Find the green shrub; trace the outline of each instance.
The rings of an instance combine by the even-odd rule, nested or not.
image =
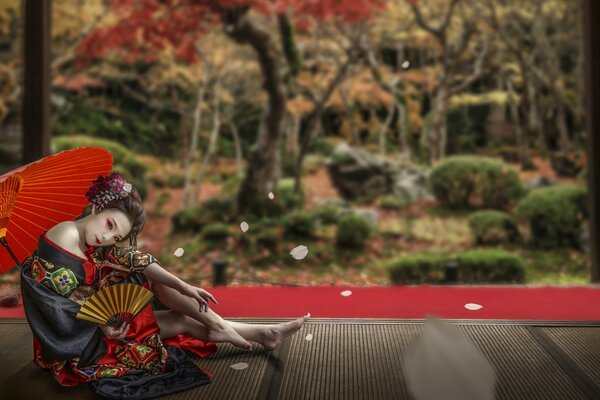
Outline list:
[[[567,177],[576,177],[585,167],[585,153],[582,151],[559,151],[551,155],[551,165],[558,176]]]
[[[409,205],[408,201],[400,197],[392,195],[381,196],[378,200],[378,203],[381,208],[385,210],[390,210],[394,211],[401,210],[405,208]]]
[[[264,218],[281,216],[296,209],[301,209],[304,204],[304,197],[302,192],[298,193],[294,192],[294,179],[281,179],[273,193],[275,197],[272,200],[267,197],[268,193],[257,193],[253,196],[249,195],[242,199],[246,208],[245,215],[248,217],[252,216]]]
[[[325,165],[325,157],[321,155],[315,154],[308,154],[304,160],[302,174],[305,175],[311,175],[317,173],[319,169]]]
[[[290,237],[297,237],[310,238],[314,237],[319,224],[318,217],[311,213],[304,211],[293,211],[286,219],[284,231],[285,236]]]
[[[274,203],[282,208],[282,212],[287,212],[296,209],[302,208],[304,203],[304,198],[303,193],[296,193],[294,190],[294,179],[281,179],[276,189]]]
[[[165,187],[176,188],[183,188],[185,183],[185,175],[182,173],[167,173],[158,172],[150,174],[149,179],[152,184],[157,187],[161,188]]]
[[[200,232],[205,225],[218,222],[227,223],[232,221],[235,215],[235,202],[229,198],[222,199],[216,198],[210,198],[195,206],[178,211],[172,217],[172,223],[173,231],[178,232]]]
[[[147,169],[146,165],[136,157],[134,153],[118,143],[113,141],[84,136],[64,136],[55,138],[52,141],[53,151],[60,152],[60,151],[69,150],[81,147],[100,147],[106,149],[112,154],[114,162],[113,171],[118,172],[130,183],[137,189],[142,199],[145,199],[147,195],[147,188],[145,180]]]
[[[519,237],[519,231],[516,223],[511,216],[503,212],[494,210],[483,210],[471,214],[468,219],[469,226],[477,244],[489,244],[514,243],[518,241]]]
[[[448,260],[447,256],[436,254],[418,254],[412,254],[390,261],[387,265],[392,283],[397,284],[415,284],[438,283],[443,281],[444,277],[444,266]]]
[[[240,175],[235,174],[228,177],[222,182],[221,189],[221,194],[226,197],[235,198],[238,194],[240,185],[243,179]]]
[[[271,251],[276,251],[278,240],[279,242],[277,231],[275,228],[268,227],[270,228],[265,228],[260,230],[256,237],[256,241],[257,245],[261,246],[270,250]]]
[[[341,214],[343,210],[348,208],[344,203],[340,202],[328,202],[323,204],[316,207],[313,212],[319,219],[324,225],[330,225],[335,224],[339,221]]]
[[[160,217],[164,216],[165,214],[164,209],[163,211],[164,206],[168,203],[171,198],[171,192],[167,191],[161,191],[158,195],[156,201],[155,207],[153,211],[155,216]]]
[[[128,149],[117,142],[105,139],[101,139],[87,136],[81,136],[62,136],[53,138],[52,143],[53,149],[57,152],[65,150],[69,150],[81,147],[100,147],[109,151],[113,155],[115,165],[120,165],[126,169],[131,175],[140,178],[144,178],[147,171],[147,166],[135,156],[135,154]]]
[[[516,213],[519,218],[528,221],[531,232],[533,243],[536,247],[549,248],[560,246],[578,247],[582,231],[582,223],[588,214],[587,201],[587,193],[585,188],[572,186],[552,186],[531,191],[527,196],[518,203]]]
[[[291,152],[283,151],[280,162],[281,173],[281,177],[286,178],[293,178],[295,175],[297,164],[297,155]]]
[[[491,154],[499,157],[503,159],[504,161],[512,163],[518,163],[520,159],[520,150],[518,147],[510,146],[504,145],[506,146],[501,146],[494,148],[491,152]]]
[[[213,197],[205,200],[201,203],[203,207],[207,209],[209,213],[213,218],[213,220],[223,222],[231,222],[234,220],[236,212],[236,204],[234,198],[221,198]]]
[[[335,145],[330,142],[325,138],[321,137],[315,137],[309,144],[308,153],[315,153],[327,156],[331,155],[335,149]]]
[[[212,242],[216,242],[223,241],[231,235],[230,229],[229,225],[221,223],[214,223],[206,225],[202,228],[201,233],[202,237],[207,241]]]
[[[473,156],[458,156],[449,158],[441,162],[432,169],[429,179],[429,185],[432,192],[439,202],[447,207],[456,209],[467,208],[482,208],[503,209],[508,208],[521,197],[524,192],[519,176],[513,168],[503,162],[488,158]]]
[[[458,154],[471,153],[486,145],[486,132],[487,120],[490,110],[490,104],[481,103],[477,104],[458,104],[450,107],[447,116],[447,130],[448,134],[447,141],[447,150],[448,154]]]
[[[371,228],[367,220],[355,214],[350,214],[342,217],[339,222],[336,234],[336,245],[343,247],[361,248],[371,235]]]
[[[459,281],[465,283],[525,283],[525,262],[521,257],[503,250],[493,249],[476,249],[464,252],[457,257],[459,272]]]

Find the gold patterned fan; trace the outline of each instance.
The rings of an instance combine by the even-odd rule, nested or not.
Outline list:
[[[107,287],[97,292],[86,301],[81,308],[76,317],[80,319],[86,320],[97,324],[118,327],[121,323],[125,321],[129,323],[137,315],[149,304],[153,297],[152,292],[140,285],[132,284],[115,284]]]

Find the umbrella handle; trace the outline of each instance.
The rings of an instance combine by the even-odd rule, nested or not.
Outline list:
[[[22,269],[22,265],[21,264],[10,248],[7,242],[5,237],[0,237],[0,243],[4,246],[15,262],[21,272]]]

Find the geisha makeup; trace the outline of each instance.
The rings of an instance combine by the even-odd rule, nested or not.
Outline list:
[[[129,233],[132,227],[131,222],[125,213],[117,209],[112,208],[108,208],[97,214],[94,213],[88,217],[85,226],[85,239],[88,246],[100,247],[112,245],[126,237]]]

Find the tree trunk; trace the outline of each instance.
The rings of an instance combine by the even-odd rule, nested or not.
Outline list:
[[[516,140],[519,151],[519,160],[521,165],[524,170],[530,168],[531,162],[529,152],[528,140],[524,136],[518,109],[514,96],[516,96],[510,77],[506,78],[506,84],[509,96],[509,106],[512,120],[515,128]]]
[[[573,147],[570,139],[566,122],[565,106],[560,96],[555,95],[554,98],[556,106],[556,121],[559,133],[559,143],[561,150],[566,151],[571,151]]]
[[[202,106],[205,98],[207,82],[206,82],[208,75],[207,68],[206,66],[204,79],[202,84],[198,91],[196,103],[193,116],[193,127],[191,133],[191,137],[189,149],[186,157],[184,161],[184,172],[185,176],[183,196],[184,207],[189,207],[191,203],[191,185],[192,167],[196,162],[196,151],[202,116]]]
[[[300,117],[292,114],[290,114],[290,125],[287,136],[286,149],[288,154],[293,154],[295,158],[298,153],[299,149],[298,147],[299,141],[300,121]]]
[[[343,64],[339,66],[334,77],[329,83],[327,88],[315,105],[314,108],[308,116],[307,121],[305,125],[305,129],[301,130],[300,136],[301,142],[296,166],[294,188],[295,192],[299,193],[301,189],[301,178],[303,161],[308,149],[310,143],[315,132],[319,125],[320,120],[326,104],[336,88],[339,86],[345,77],[350,66],[354,61],[356,60],[349,55]]]
[[[352,145],[357,146],[361,146],[361,141],[357,126],[353,121],[354,115],[354,109],[352,105],[349,100],[349,91],[346,85],[340,85],[339,92],[344,105],[344,108],[347,121],[349,121],[349,126],[352,140],[351,141]]]
[[[448,96],[448,85],[446,77],[443,77],[438,88],[434,104],[433,115],[433,119],[428,136],[430,149],[430,163],[433,164],[445,156],[447,137],[447,122]]]
[[[188,136],[189,128],[189,120],[187,117],[187,112],[183,111],[179,113],[180,119],[179,125],[180,147],[178,158],[180,160],[185,160],[187,154],[187,150],[189,146],[189,134]],[[171,100],[174,105],[179,104],[176,92],[176,89],[173,88],[170,92],[171,92]]]
[[[236,156],[236,171],[239,178],[243,177],[243,166],[242,164],[243,158],[241,142],[237,126],[231,121],[229,124],[234,140]]]
[[[411,158],[411,153],[410,144],[408,138],[409,133],[408,118],[408,114],[407,110],[406,105],[399,101],[398,100],[397,107],[398,117],[397,124],[399,135],[400,140],[402,148],[402,157],[404,162],[409,162]]]
[[[282,122],[285,114],[286,98],[285,88],[281,79],[277,52],[269,33],[257,27],[250,19],[246,11],[239,13],[231,13],[224,17],[225,32],[240,44],[250,44],[257,54],[263,79],[263,87],[267,94],[268,100],[264,110],[256,143],[253,146],[248,157],[248,164],[245,178],[241,185],[238,197],[238,208],[240,212],[251,211],[262,212],[257,209],[259,196],[264,196],[275,189],[277,183],[281,135],[282,137]]]
[[[220,87],[219,76],[215,82],[214,95],[213,118],[213,126],[210,137],[208,147],[202,160],[195,182],[195,188],[193,198],[193,203],[199,202],[201,184],[208,164],[214,153],[219,135],[220,129],[220,109],[219,105],[220,99],[219,100]]]
[[[386,152],[386,134],[391,124],[394,115],[394,111],[397,107],[396,100],[397,99],[393,98],[393,102],[387,115],[385,121],[381,124],[378,135],[379,135],[379,151],[381,156],[385,156]]]

